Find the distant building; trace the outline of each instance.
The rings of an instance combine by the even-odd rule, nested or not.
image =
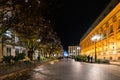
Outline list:
[[[75,56],[80,54],[80,46],[68,46],[68,50],[69,56]]]
[[[84,35],[80,41],[81,50],[81,54],[84,55],[89,55],[94,57],[95,59],[95,55],[97,59],[112,60],[120,60],[120,0],[111,0],[110,4],[105,8],[105,9],[95,21]]]

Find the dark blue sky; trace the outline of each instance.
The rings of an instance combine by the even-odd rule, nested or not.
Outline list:
[[[104,9],[108,4],[111,0],[59,0],[59,5],[55,12],[55,17],[54,15],[55,21],[55,31],[59,34],[57,35],[61,38],[62,44],[63,45],[65,50],[67,50],[67,46],[70,45],[79,45],[80,38],[81,38],[91,25]]]

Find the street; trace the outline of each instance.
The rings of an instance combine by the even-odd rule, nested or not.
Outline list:
[[[63,60],[62,60],[56,63],[52,62],[50,64],[42,65],[37,67],[33,70],[27,74],[22,77],[16,80],[120,80],[120,66],[105,64],[99,64],[91,63],[77,62],[72,59],[65,59]]]

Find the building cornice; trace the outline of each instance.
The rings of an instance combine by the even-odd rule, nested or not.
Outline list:
[[[100,15],[94,22],[91,26],[83,36],[80,40],[80,42],[94,29],[99,23],[100,22],[108,15],[111,10],[112,12],[112,10],[120,1],[120,0],[111,0],[111,1],[108,5],[103,11]]]

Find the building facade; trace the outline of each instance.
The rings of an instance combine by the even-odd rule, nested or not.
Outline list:
[[[110,3],[100,15],[96,20],[91,26],[88,30],[84,35],[80,41],[81,50],[81,54],[84,55],[89,55],[94,57],[95,59],[95,55],[96,53],[97,59],[114,60],[118,60],[116,61],[120,60],[120,1],[118,0],[112,0]],[[99,35],[99,40],[95,41],[92,41],[93,36],[96,36],[94,35]]]
[[[69,56],[76,56],[80,54],[80,46],[68,46],[68,50]]]
[[[18,41],[18,37],[17,37],[13,34],[12,33],[10,30],[7,30],[4,34],[0,39],[0,62],[4,56],[15,56],[20,53],[26,53],[27,49],[25,47],[17,45]]]

